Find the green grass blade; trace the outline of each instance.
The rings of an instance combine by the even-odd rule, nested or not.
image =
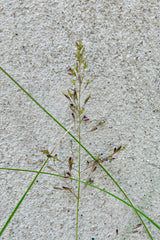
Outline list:
[[[96,189],[101,191],[111,196],[125,204],[131,208],[138,212],[154,225],[154,226],[160,230],[160,225],[158,225],[158,224],[153,221],[155,220],[153,220],[141,211],[130,204],[124,200],[117,196],[99,187],[84,181],[80,180],[81,183],[89,186]],[[34,170],[23,169],[11,168],[0,168],[0,170],[16,171],[34,173],[44,174],[47,175],[54,176],[62,178],[64,178],[64,176],[62,175],[51,173],[45,172],[41,172],[43,171],[39,172]],[[79,182],[79,180],[74,178],[69,178],[74,181]]]
[[[47,162],[49,158],[48,157],[41,167],[40,170],[35,173],[37,173],[36,175],[29,186],[26,191],[23,195],[15,208],[11,214],[3,227],[0,232],[0,236],[1,236],[10,222],[16,212],[20,206],[22,202],[31,188],[34,183],[44,167]]]
[[[123,194],[128,201],[135,211],[138,217],[142,223],[146,230],[150,238],[151,239],[153,240],[153,238],[148,229],[146,225],[141,217],[137,211],[136,211],[132,202],[124,191],[120,186],[118,183],[110,174],[101,164],[99,164],[100,166],[103,170],[112,180],[119,189]]]

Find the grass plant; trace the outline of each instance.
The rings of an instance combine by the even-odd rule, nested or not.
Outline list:
[[[81,142],[81,128],[83,123],[87,123],[89,119],[86,114],[85,107],[92,95],[90,94],[85,95],[86,91],[89,87],[92,80],[89,79],[85,80],[85,69],[87,68],[87,64],[85,56],[85,49],[83,45],[81,40],[76,41],[76,62],[74,67],[68,69],[68,73],[71,77],[71,88],[64,93],[63,94],[68,101],[71,112],[71,115],[73,122],[69,129],[67,129],[55,118],[39,103],[14,79],[0,66],[0,70],[6,75],[39,107],[62,128],[65,132],[63,136],[59,140],[50,153],[45,149],[41,151],[46,155],[46,159],[39,170],[40,171],[33,171],[25,169],[4,168],[0,168],[2,170],[30,172],[37,173],[33,179],[25,192],[2,228],[0,232],[1,237],[3,233],[28,193],[39,175],[44,174],[61,178],[64,180],[64,185],[60,187],[55,187],[55,189],[67,191],[74,196],[77,202],[76,217],[76,222],[75,239],[78,240],[79,216],[79,208],[81,188],[81,184],[85,185],[84,184],[103,192],[113,197],[122,202],[134,210],[137,216],[143,225],[146,230],[148,234],[149,239],[153,239],[152,235],[144,222],[141,215],[151,222],[154,226],[160,230],[160,226],[145,214],[134,206],[132,202],[124,191],[117,182],[106,169],[102,164],[106,161],[114,160],[114,155],[125,148],[125,146],[121,146],[115,147],[112,153],[108,156],[103,158],[99,155],[95,157],[86,148]],[[67,166],[64,165],[64,174],[61,174],[59,168],[60,170],[62,162],[57,154],[53,154],[58,144],[62,141],[66,134],[69,134],[76,144],[78,142],[78,164],[71,151],[71,156],[69,156]],[[94,185],[94,181],[91,175],[92,172],[96,170],[97,167],[99,167],[103,170],[104,174],[107,174],[124,196],[126,201],[111,193],[105,190]],[[92,159],[94,161],[86,161],[86,165],[82,169],[82,164],[81,149],[84,149]],[[52,169],[55,173],[45,172],[44,173],[43,169],[46,165],[49,159],[53,159],[54,167],[50,169]],[[77,133],[76,137],[70,133],[70,129],[74,126]],[[91,129],[91,131],[95,131],[98,127],[104,123],[103,119],[96,126]],[[75,187],[70,185],[71,182],[78,183],[78,189]],[[85,176],[88,176],[87,179],[82,178],[82,173],[85,172]]]

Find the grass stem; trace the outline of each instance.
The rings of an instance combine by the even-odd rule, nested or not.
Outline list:
[[[79,210],[80,194],[80,188],[81,172],[81,147],[79,144],[78,154],[79,153],[78,159],[79,157],[78,164],[78,181],[79,179],[78,186],[77,203],[76,221],[76,240],[78,240],[78,230],[79,214]],[[81,80],[79,81],[78,98],[78,111],[79,109],[78,118],[79,116],[78,123],[78,139],[81,144],[81,113],[80,115],[81,107]],[[79,66],[78,68],[80,73],[80,67],[81,65],[79,61]]]

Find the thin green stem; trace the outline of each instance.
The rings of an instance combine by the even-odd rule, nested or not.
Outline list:
[[[77,202],[76,222],[76,240],[78,240],[78,230],[79,214],[79,210],[80,194],[80,188],[81,172],[81,147],[79,144],[79,154],[78,169],[78,180],[79,178],[78,187]],[[80,115],[81,107],[81,82],[79,81],[78,102],[78,108],[79,112],[78,117],[79,117],[78,122],[78,137],[80,144],[81,142],[81,113]],[[79,65],[79,72],[80,70],[80,63]]]
[[[133,208],[134,210],[134,206],[132,202],[124,191],[120,186],[118,183],[110,174],[103,166],[104,165],[99,164],[100,166],[103,170],[111,179],[123,194]],[[153,238],[148,229],[146,225],[141,217],[137,211],[135,210],[136,213],[142,223],[146,230],[150,238],[151,239],[153,240]]]
[[[20,206],[22,202],[31,188],[34,183],[39,175],[46,164],[49,158],[47,158],[43,164],[40,169],[37,173],[36,175],[30,184],[26,191],[23,195],[15,208],[8,219],[3,227],[0,232],[0,236],[1,236],[11,220],[16,212]]]
[[[79,144],[79,155],[78,170],[78,180],[79,180],[78,184],[78,188],[77,201],[77,205],[76,220],[76,240],[78,240],[78,227],[79,213],[79,209],[80,195],[80,184],[81,176],[80,169],[81,155],[81,147]],[[80,133],[80,121],[79,123],[79,128],[78,126],[79,130],[79,142],[81,142]]]

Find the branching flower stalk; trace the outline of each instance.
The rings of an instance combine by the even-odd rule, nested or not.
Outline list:
[[[91,81],[89,79],[85,84],[84,81],[84,71],[87,67],[87,65],[84,56],[85,49],[83,45],[82,44],[81,40],[78,40],[76,43],[77,50],[76,55],[77,61],[76,59],[76,64],[73,68],[69,68],[69,73],[73,78],[72,80],[71,78],[72,87],[74,88],[68,90],[68,93],[63,93],[65,97],[69,100],[70,104],[70,108],[72,112],[72,117],[74,122],[78,121],[78,139],[81,144],[81,124],[83,120],[85,122],[89,120],[83,113],[84,113],[85,105],[88,101],[90,97],[90,95],[88,95],[84,102],[82,108],[81,105],[82,85],[83,83],[84,90],[86,89],[88,85]],[[78,178],[79,182],[78,183],[77,204],[76,223],[76,240],[78,239],[78,223],[79,211],[80,191],[81,170],[81,147],[79,144],[78,157]]]
[[[84,71],[86,67],[87,69],[87,64],[84,57],[83,56],[85,49],[83,45],[82,44],[81,40],[76,41],[77,51],[76,56],[77,60],[76,65],[75,64],[74,68],[69,68],[69,74],[74,78],[71,81],[73,89],[68,89],[68,93],[63,93],[65,97],[69,100],[70,104],[70,108],[72,112],[72,117],[74,122],[78,122],[78,132],[79,150],[78,171],[78,180],[79,180],[78,184],[77,203],[76,224],[76,240],[78,240],[78,224],[79,210],[80,192],[81,170],[81,122],[83,121],[85,122],[89,120],[83,113],[84,113],[85,106],[89,99],[90,99],[91,95],[89,93],[81,108],[81,95],[82,83],[83,85],[83,91],[87,88],[88,84],[93,80],[89,80],[86,82],[84,82]],[[119,185],[103,166],[100,164],[104,162],[104,161],[113,160],[113,155],[126,147],[118,147],[120,148],[115,148],[113,153],[109,156],[107,158],[101,159],[98,156],[97,158],[93,164],[91,164],[92,168],[91,172],[95,171],[98,165],[101,167],[112,180],[124,195],[129,202],[129,203],[133,205],[132,203],[121,187]],[[140,216],[137,211],[136,213],[143,224],[147,232],[150,237],[150,239],[153,239],[145,224]],[[99,125],[103,124],[104,122],[105,121],[101,121],[95,128],[91,129],[91,131],[95,131]],[[88,179],[85,181],[88,183],[92,183],[93,181],[89,175]],[[68,178],[71,178],[72,176],[70,172]],[[75,195],[71,190],[69,191],[71,192]],[[77,94],[77,90],[78,88],[78,92]]]

